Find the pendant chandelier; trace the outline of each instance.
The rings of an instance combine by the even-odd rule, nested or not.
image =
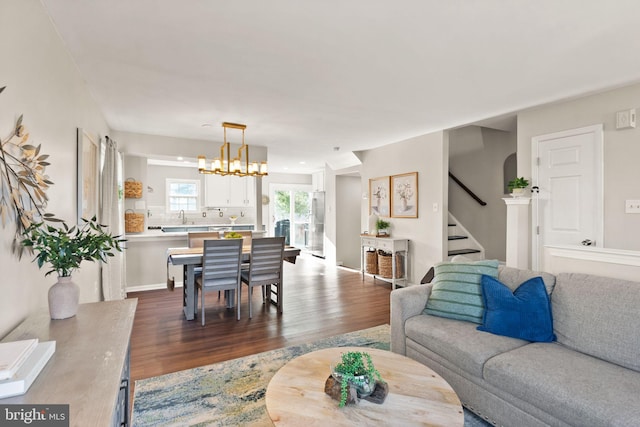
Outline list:
[[[220,149],[220,156],[213,159],[210,164],[210,168],[207,168],[207,160],[205,155],[198,155],[198,169],[200,174],[210,174],[244,176],[264,176],[268,175],[266,161],[258,162],[249,162],[249,154],[248,145],[245,144],[245,133],[246,125],[226,122],[222,122],[222,126],[224,129],[224,142]],[[230,144],[227,140],[227,128],[242,130],[242,143],[238,151],[237,157],[231,158],[230,151],[231,153]]]

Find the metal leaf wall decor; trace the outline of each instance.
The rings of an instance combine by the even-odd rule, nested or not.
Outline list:
[[[22,114],[16,122],[15,126],[11,132],[6,138],[0,139],[0,221],[4,229],[9,222],[15,222],[16,226],[15,235],[12,244],[12,252],[20,257],[24,249],[21,243],[25,229],[35,223],[46,221],[59,221],[54,215],[44,212],[48,201],[46,190],[53,184],[45,173],[45,168],[50,164],[46,161],[50,155],[42,154],[40,145],[35,146],[28,142],[29,136],[22,123],[23,119]],[[5,87],[0,87],[0,93],[4,92]]]

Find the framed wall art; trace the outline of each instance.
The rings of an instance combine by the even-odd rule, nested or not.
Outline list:
[[[399,218],[418,218],[418,172],[409,173],[391,176],[391,216]]]
[[[84,130],[78,127],[77,132],[77,220],[80,225],[82,218],[90,219],[94,216],[97,216],[99,199],[98,189],[99,177],[99,144],[97,138]]]
[[[383,217],[390,217],[389,180],[389,176],[369,179],[369,206],[370,215],[373,214]]]

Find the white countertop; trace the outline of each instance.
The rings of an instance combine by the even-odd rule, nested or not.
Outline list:
[[[123,237],[130,242],[135,242],[159,240],[186,240],[188,232],[164,232],[159,229],[148,230],[148,229],[140,233],[128,233]],[[162,225],[165,227],[231,227],[232,225],[239,226],[250,226],[255,224],[232,224],[229,223],[225,224],[172,224]],[[258,231],[254,230],[253,233],[256,234],[264,233],[264,231]]]

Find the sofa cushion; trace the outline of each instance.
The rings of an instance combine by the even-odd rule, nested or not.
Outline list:
[[[504,265],[500,265],[499,268],[498,279],[513,291],[522,283],[534,277],[542,277],[548,294],[550,295],[554,288],[556,282],[556,278],[553,274],[549,273],[523,269],[508,267]]]
[[[482,318],[484,307],[482,302],[480,281],[483,274],[496,278],[498,274],[498,260],[483,260],[474,262],[448,262],[436,264],[432,291],[424,310],[426,314],[454,319],[470,321],[476,323],[482,323]]]
[[[483,324],[477,327],[478,330],[525,340],[539,342],[550,342],[555,340],[549,296],[547,294],[543,280],[540,276],[532,278],[524,282],[513,292],[504,284],[494,278],[483,275],[481,280],[482,290],[482,296],[485,308],[483,319]]]
[[[528,344],[526,341],[490,334],[476,330],[476,325],[468,322],[427,315],[420,315],[409,318],[405,323],[405,331],[406,337],[427,348],[458,367],[474,376],[481,377],[484,363],[492,357],[503,352]]]
[[[571,348],[640,372],[640,318],[638,314],[640,305],[640,283],[623,280],[576,273],[559,273],[556,279],[556,285],[551,297],[555,332],[558,342]]]
[[[486,381],[505,392],[530,403],[570,425],[591,426],[623,426],[640,425],[640,406],[637,401],[640,394],[640,373],[632,371],[590,356],[575,351],[556,343],[533,343],[496,356],[486,362],[484,369],[484,377]]]

